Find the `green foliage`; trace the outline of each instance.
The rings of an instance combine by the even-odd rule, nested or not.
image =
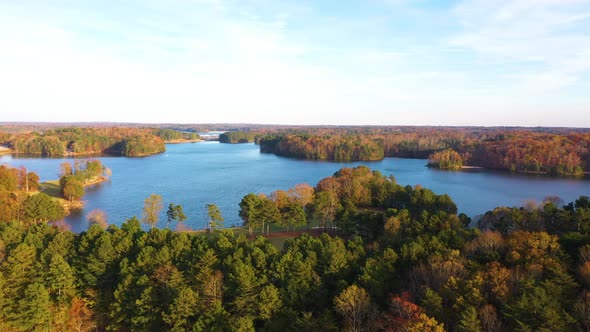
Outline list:
[[[229,131],[231,132],[227,132],[220,134],[219,139],[220,143],[230,143],[234,144],[239,143],[249,143],[254,142],[257,136],[255,133],[245,132],[233,131]]]
[[[508,306],[506,310],[506,316],[511,319],[510,322],[513,328],[521,330],[540,331],[564,331],[572,328],[573,319],[559,303],[559,298],[553,298],[541,287],[535,287],[527,290],[516,300],[514,304]]]
[[[19,309],[18,315],[12,319],[12,324],[19,329],[28,330],[37,330],[48,331],[51,312],[50,311],[50,306],[49,295],[46,289],[42,284],[36,283],[32,283],[25,289],[24,296],[18,303]]]
[[[201,137],[195,133],[193,133],[183,132],[171,129],[158,129],[154,131],[154,134],[159,137],[163,140],[166,141],[174,141],[193,140],[197,140]]]
[[[252,235],[252,228],[258,228],[262,226],[262,221],[259,216],[259,212],[261,208],[262,199],[257,195],[251,193],[245,196],[244,196],[239,205],[240,207],[239,215],[242,219],[244,221],[244,225],[248,226],[250,235]]]
[[[590,246],[586,216],[590,200],[584,197],[564,207],[544,206],[535,210],[509,210],[511,218],[498,222],[493,211],[486,222],[501,231],[471,230],[456,214],[456,207],[450,198],[419,187],[399,186],[394,180],[364,167],[342,170],[320,182],[304,204],[300,196],[277,192],[269,198],[249,193],[242,201],[240,214],[246,223],[258,228],[270,222],[282,223],[289,218],[321,218],[333,226],[323,233],[320,229],[288,239],[280,252],[263,236],[247,238],[225,229],[210,234],[177,232],[154,228],[143,232],[136,217],[118,227],[113,225],[106,229],[94,224],[78,235],[43,223],[30,225],[14,221],[0,224],[0,330],[15,331],[44,330],[76,330],[77,325],[100,330],[177,331],[288,331],[311,330],[473,331],[484,330],[562,331],[587,329],[590,297],[582,284],[590,261]],[[208,206],[211,220],[222,220],[220,211],[212,204]],[[168,206],[170,220],[177,220],[177,205]],[[40,194],[27,198],[27,204],[44,197]],[[331,222],[331,208],[337,209]]]
[[[73,166],[69,163],[65,162],[60,165],[62,174],[59,180],[60,190],[61,195],[70,202],[79,200],[84,196],[85,192],[84,186],[93,183],[93,181],[107,179],[110,175],[110,170],[98,160],[88,160],[83,162],[76,160]]]
[[[293,227],[294,230],[296,226],[301,226],[306,224],[306,216],[304,208],[296,202],[290,202],[280,210],[281,217],[279,220],[279,225],[288,228]]]
[[[169,229],[169,224],[173,221],[180,223],[184,222],[187,218],[183,211],[182,205],[176,205],[172,203],[171,202],[166,213],[167,217],[167,225]]]
[[[158,153],[165,151],[163,139],[156,135],[169,136],[174,135],[164,129],[160,131],[145,128],[61,128],[63,129],[48,130],[43,133],[30,133],[13,135],[7,142],[17,153],[35,154],[45,156],[64,156],[68,154],[87,154],[108,153],[129,156],[143,156]]]
[[[84,196],[85,192],[84,188],[83,183],[78,176],[74,175],[68,175],[70,176],[65,176],[60,179],[60,183],[61,193],[63,197],[71,202],[76,200],[80,200]]]
[[[58,220],[62,219],[65,214],[63,207],[49,196],[43,193],[39,193],[39,194],[31,196],[24,201],[23,206],[24,214],[26,219],[32,222],[44,222]]]
[[[482,330],[481,324],[476,310],[473,306],[468,306],[461,314],[461,318],[458,325],[457,331],[462,332],[481,332]]]
[[[161,138],[154,136],[137,136],[133,137],[127,138],[121,142],[117,144],[115,148],[111,150],[124,156],[133,157],[142,157],[165,152],[166,150],[163,140]]]
[[[259,141],[261,152],[267,152],[276,154],[282,156],[315,160],[351,161],[368,160],[381,160],[384,156],[384,151],[382,142],[377,139],[372,139],[361,136],[331,136],[327,137],[296,135],[285,135],[283,136],[268,136],[262,137]]]
[[[222,216],[220,209],[214,204],[206,204],[208,217],[208,229],[215,231],[218,230],[223,227],[224,218]]]
[[[48,157],[59,156],[65,155],[66,151],[66,144],[56,136],[45,135],[41,136],[31,135],[22,135],[16,137],[11,143],[12,146],[17,153],[35,154]]]
[[[76,293],[75,284],[76,281],[73,270],[60,254],[56,254],[50,259],[49,268],[46,278],[49,288],[49,293],[57,304],[64,304],[69,303]]]

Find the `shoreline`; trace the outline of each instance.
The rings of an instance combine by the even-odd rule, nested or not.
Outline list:
[[[477,166],[467,166],[463,165],[465,166],[461,166],[461,169],[486,169],[485,167]]]
[[[83,183],[83,187],[86,187],[101,183],[111,180],[107,177],[103,176],[98,176],[100,177],[86,181]],[[59,181],[58,179],[57,181]]]
[[[8,154],[12,154],[13,152],[13,150],[9,148],[4,146],[0,146],[0,155]]]
[[[40,193],[44,193],[51,197],[59,203],[64,209],[65,213],[65,217],[69,216],[73,210],[79,210],[85,208],[85,201],[82,200],[78,201],[74,201],[70,202],[62,197],[59,192],[59,179],[55,180],[52,180],[41,182],[39,186],[39,191],[32,194]],[[102,176],[90,180],[83,183],[84,188],[102,183],[110,180],[109,178]]]
[[[194,140],[172,140],[164,141],[164,144],[178,144],[191,143],[196,143],[205,141],[201,139],[198,139]]]

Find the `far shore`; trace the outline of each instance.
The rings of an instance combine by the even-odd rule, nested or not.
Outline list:
[[[92,157],[97,156],[110,155],[109,152],[101,151],[74,152],[70,150],[66,150],[64,155],[57,156],[60,157]],[[203,142],[206,140],[199,139],[191,140],[182,139],[178,140],[170,140],[164,141],[164,144],[175,144],[194,143]],[[18,154],[20,153],[14,150],[4,146],[0,146],[0,155],[7,154]],[[144,157],[154,155],[152,154],[143,154],[134,157]],[[24,153],[30,155],[39,155],[39,157],[44,157],[40,153],[36,154],[32,153]]]
[[[166,144],[175,144],[192,143],[202,142],[205,140],[200,139],[190,140],[181,139],[179,140],[168,140],[163,142]]]

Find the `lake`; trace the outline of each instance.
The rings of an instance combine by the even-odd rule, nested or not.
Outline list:
[[[216,142],[200,142],[202,143],[168,145],[165,153],[143,158],[109,157],[96,157],[112,170],[111,181],[87,188],[84,198],[86,205],[84,209],[67,217],[66,221],[76,233],[87,229],[86,214],[95,208],[107,212],[109,223],[119,225],[132,215],[140,218],[145,198],[153,193],[162,194],[164,206],[158,227],[165,227],[165,211],[169,203],[181,204],[188,218],[185,225],[193,229],[203,229],[207,218],[205,204],[212,203],[218,205],[225,219],[225,226],[242,224],[238,214],[241,198],[250,192],[267,194],[278,189],[286,190],[299,183],[307,183],[314,186],[323,178],[331,175],[341,168],[365,165],[386,175],[394,175],[398,183],[412,186],[419,184],[439,194],[448,193],[462,212],[474,217],[498,206],[520,206],[527,200],[540,200],[549,195],[559,196],[567,203],[582,195],[590,195],[590,181],[586,178],[555,178],[540,176],[515,174],[479,169],[460,171],[443,171],[426,167],[427,160],[415,159],[387,158],[377,162],[360,162],[344,163],[297,160],[260,153],[257,144],[224,144]],[[22,166],[39,174],[42,181],[58,179],[59,164],[74,158],[32,158],[4,155],[0,157],[0,164],[8,164],[15,167]]]

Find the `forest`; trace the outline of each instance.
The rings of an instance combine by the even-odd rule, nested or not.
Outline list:
[[[448,195],[437,195],[429,189],[398,184],[395,178],[361,166],[356,168],[344,168],[319,182],[316,187],[300,185],[266,194],[247,194],[240,204],[240,215],[249,231],[245,233],[230,229],[213,229],[209,232],[180,232],[155,228],[145,231],[135,216],[119,226],[96,223],[80,235],[43,222],[25,223],[14,221],[0,223],[0,294],[0,330],[17,331],[319,331],[570,331],[590,329],[590,199],[585,196],[566,204],[556,197],[548,197],[541,203],[512,208],[498,207],[475,222],[463,214],[457,216],[457,207]],[[311,232],[287,240],[282,248],[276,247],[263,236],[269,224],[287,229],[307,224]],[[171,217],[177,207],[171,204]]]
[[[590,169],[590,133],[582,131],[546,128],[529,129],[523,128],[472,128],[418,127],[360,127],[355,129],[313,128],[280,131],[268,133],[259,139],[260,151],[290,157],[315,160],[360,161],[379,160],[385,157],[420,158],[430,158],[430,166],[456,170],[464,165],[517,172],[556,175],[580,175]],[[447,160],[441,163],[438,159],[444,156]]]
[[[348,161],[363,161],[380,160],[384,158],[384,151],[382,142],[380,140],[358,135],[338,135],[326,136],[304,135],[268,135],[259,139],[260,151],[267,153],[273,153],[280,156],[290,157],[313,160]]]
[[[220,134],[219,139],[220,143],[229,143],[233,144],[240,143],[251,143],[255,141],[258,135],[254,133],[250,132],[236,131],[231,131]]]
[[[58,156],[82,154],[108,154],[137,157],[165,152],[165,144],[199,140],[195,130],[229,130],[220,136],[220,142],[233,143],[258,142],[261,152],[302,159],[338,161],[367,161],[380,160],[386,157],[417,158],[428,158],[430,166],[445,169],[459,169],[465,166],[479,167],[516,172],[553,175],[581,175],[590,171],[590,132],[584,129],[566,128],[473,127],[459,127],[359,126],[341,127],[249,125],[172,125],[168,124],[154,125],[150,128],[137,124],[128,124],[124,127],[110,124],[74,127],[61,127],[49,124],[9,125],[0,125],[0,146],[10,147],[14,152],[48,156]]]
[[[194,141],[200,139],[196,133],[186,133],[168,129],[110,127],[106,128],[72,127],[66,128],[48,128],[41,132],[29,131],[14,133],[0,132],[0,144],[10,148],[16,153],[39,155],[46,157],[56,157],[70,155],[108,154],[135,157],[145,156],[165,152],[165,142],[171,142]]]

